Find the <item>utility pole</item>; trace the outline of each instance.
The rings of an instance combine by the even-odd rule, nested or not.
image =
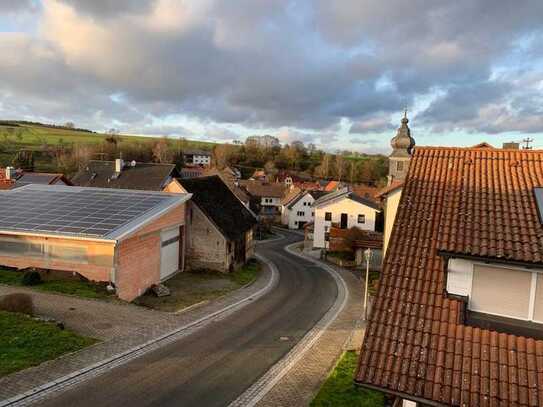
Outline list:
[[[522,142],[526,144],[525,145],[523,148],[525,150],[530,150],[533,148],[529,145],[535,140],[528,137],[528,138],[523,139]]]

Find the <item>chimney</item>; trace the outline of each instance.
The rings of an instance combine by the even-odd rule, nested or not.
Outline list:
[[[115,173],[120,174],[122,171],[124,164],[123,160],[121,158],[117,158],[115,161]]]
[[[519,150],[520,148],[520,143],[516,142],[504,142],[502,146],[504,148],[502,149],[506,149]]]
[[[5,179],[8,180],[13,180],[15,177],[16,172],[14,167],[9,166],[5,168]]]

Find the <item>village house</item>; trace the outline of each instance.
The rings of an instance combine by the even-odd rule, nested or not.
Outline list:
[[[25,171],[21,169],[16,169],[9,166],[5,168],[0,168],[0,190],[4,190],[16,188],[29,184],[60,185],[73,185],[62,173],[45,173]]]
[[[305,225],[314,221],[314,215],[313,202],[326,194],[326,192],[314,190],[310,191],[302,191],[295,189],[293,194],[289,193],[283,202],[282,215],[282,224],[286,226],[290,229],[303,229]]]
[[[120,158],[113,161],[106,161],[92,160],[71,179],[72,183],[77,186],[108,188],[175,192],[178,183],[176,179],[180,176],[174,164],[140,163],[134,161],[126,162]]]
[[[232,271],[243,265],[254,253],[253,232],[257,222],[256,218],[239,200],[218,176],[210,176],[180,181],[184,190],[192,195],[190,218],[190,230],[188,240],[187,260],[189,269],[209,269],[224,272]]]
[[[241,177],[241,172],[237,169],[228,166],[222,169],[219,169],[215,167],[205,169],[203,176],[211,176],[215,175],[219,176],[222,180],[234,194],[243,204],[246,208],[250,209],[250,205],[251,197],[239,184]]]
[[[198,150],[187,150],[183,151],[184,163],[188,165],[203,166],[211,166],[212,153],[208,151]]]
[[[347,187],[322,196],[313,203],[314,215],[313,246],[316,248],[328,248],[328,240],[330,229],[333,226],[343,229],[349,229],[355,227],[364,230],[375,231],[379,221],[380,207],[375,201],[360,197],[353,192]]]
[[[481,148],[420,147],[415,149],[409,164],[383,265],[382,274],[367,326],[355,383],[388,393],[404,400],[404,406],[543,406],[543,284],[543,171],[543,151]]]
[[[0,265],[22,269],[32,267],[46,271],[54,270],[78,275],[91,281],[108,283],[120,298],[129,302],[141,295],[149,288],[171,277],[184,268],[184,245],[186,204],[192,195],[113,189],[77,187],[72,186],[31,184],[0,193]]]
[[[262,181],[252,180],[240,180],[239,185],[245,189],[251,197],[251,209],[262,218],[279,224],[281,220],[281,214],[282,198],[284,197],[288,190],[282,183],[270,183]]]

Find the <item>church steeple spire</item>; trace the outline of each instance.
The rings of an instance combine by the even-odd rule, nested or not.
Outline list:
[[[410,129],[408,125],[409,121],[407,117],[407,109],[405,109],[403,117],[401,120],[401,126],[397,129],[396,136],[391,141],[391,145],[393,150],[389,158],[389,183],[395,180],[403,181],[406,175],[413,149],[415,145],[415,141],[411,134]]]

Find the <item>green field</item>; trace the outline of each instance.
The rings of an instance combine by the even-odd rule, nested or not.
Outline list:
[[[45,125],[0,121],[0,166],[10,165],[19,150],[30,150],[34,152],[35,166],[35,171],[57,171],[57,165],[51,157],[51,150],[61,146],[68,149],[75,145],[98,146],[105,143],[108,134],[90,132],[65,128],[52,127]],[[119,139],[119,151],[136,144],[151,144],[157,141],[158,137],[128,135],[120,134]],[[215,143],[190,140],[184,140],[184,148],[211,150]],[[173,149],[176,144],[176,139],[171,139]]]

